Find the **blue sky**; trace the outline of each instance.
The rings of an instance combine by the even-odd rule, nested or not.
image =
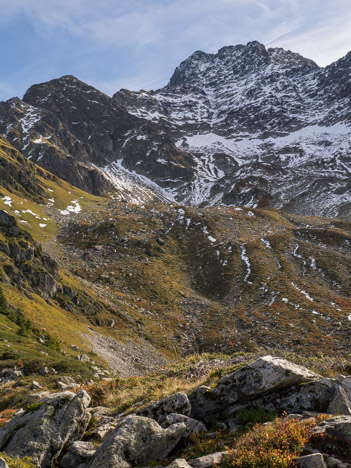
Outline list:
[[[31,84],[42,82],[67,74],[72,74],[110,95],[122,88],[134,90],[159,88],[167,83],[176,66],[196,50],[215,52],[221,47],[257,40],[269,47],[278,46],[298,52],[324,66],[345,55],[351,48],[351,15],[350,0],[97,0],[0,0],[0,101],[16,95],[20,97]]]

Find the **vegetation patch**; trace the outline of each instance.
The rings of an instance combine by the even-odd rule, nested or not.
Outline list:
[[[14,458],[9,457],[9,456],[2,452],[0,452],[0,458],[3,458],[6,462],[8,464],[9,468],[35,468],[34,464],[32,463],[30,458],[27,457],[23,458],[16,457]]]
[[[320,416],[315,420],[308,419],[302,420],[279,418],[268,424],[254,426],[252,430],[244,434],[237,439],[230,450],[230,455],[219,465],[223,468],[265,468],[269,467],[276,468],[289,468],[297,466],[296,460],[302,453],[306,444],[311,436],[311,429],[319,422],[326,419],[326,416]]]

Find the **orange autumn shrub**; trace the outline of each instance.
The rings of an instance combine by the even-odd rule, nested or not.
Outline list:
[[[1,412],[0,413],[0,426],[9,421],[13,417],[17,410],[15,409],[7,409]]]
[[[221,464],[221,468],[288,468],[296,466],[296,458],[300,455],[309,439],[311,434],[311,430],[317,423],[326,418],[322,416],[318,418],[316,423],[313,419],[302,420],[278,418],[273,422],[261,425],[257,425],[249,432],[241,436],[236,442],[228,457]]]

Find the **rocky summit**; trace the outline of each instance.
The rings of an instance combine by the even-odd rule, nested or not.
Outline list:
[[[23,97],[0,103],[0,468],[132,468],[136,467],[203,468],[270,468],[345,468],[351,466],[351,380],[350,337],[351,329],[350,104],[351,54],[324,68],[298,54],[278,48],[270,49],[255,41],[242,45],[224,47],[214,54],[197,51],[177,67],[168,84],[160,90],[134,92],[122,89],[110,97],[70,75],[30,87]]]
[[[333,216],[346,215],[350,208],[350,76],[351,54],[324,68],[298,54],[279,48],[267,49],[255,40],[245,45],[223,47],[216,55],[197,51],[178,66],[166,87],[155,91],[119,91],[111,98],[70,75],[31,87],[20,101],[17,97],[0,104],[0,131],[18,149],[36,163],[76,186],[95,194],[100,194],[113,189],[131,193],[135,201],[148,197],[198,206],[219,205],[241,205],[249,207],[276,208],[300,214]]]

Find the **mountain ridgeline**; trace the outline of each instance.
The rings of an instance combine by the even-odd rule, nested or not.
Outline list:
[[[324,68],[296,53],[278,48],[267,49],[255,40],[245,45],[223,47],[216,55],[197,51],[177,67],[167,86],[159,90],[134,92],[121,90],[111,98],[70,75],[31,87],[22,99],[14,98],[0,104],[0,132],[19,150],[34,162],[79,188],[98,195],[118,191],[128,200],[142,203],[145,198],[197,206],[238,205],[255,208],[273,208],[304,215],[346,216],[350,209],[350,184],[351,54]]]

